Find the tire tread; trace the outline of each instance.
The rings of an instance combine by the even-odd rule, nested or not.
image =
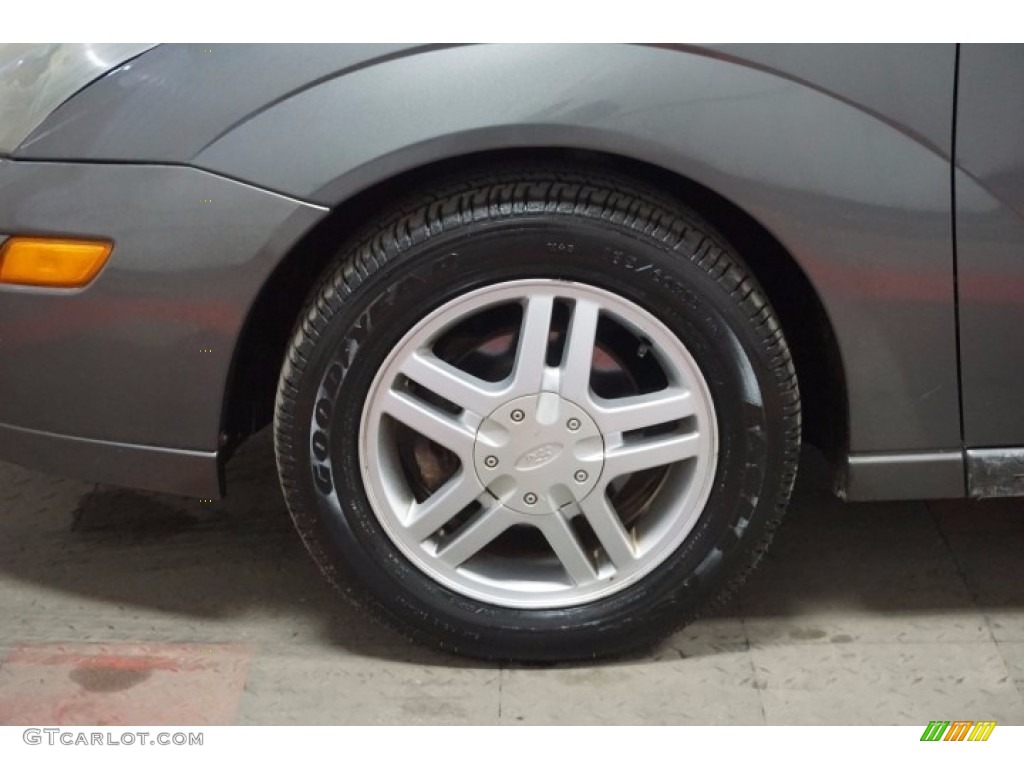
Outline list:
[[[409,639],[452,650],[450,643],[416,630],[393,616],[348,578],[343,578],[316,533],[316,513],[307,507],[300,492],[299,468],[292,457],[299,383],[313,351],[330,319],[361,284],[410,248],[434,236],[480,221],[498,221],[536,213],[587,218],[612,224],[689,260],[710,275],[746,316],[765,353],[783,405],[785,445],[776,504],[759,527],[757,539],[750,544],[748,559],[702,608],[679,616],[679,621],[658,634],[636,639],[639,644],[652,645],[680,626],[726,604],[757,566],[782,520],[796,476],[801,436],[800,396],[795,367],[780,324],[756,278],[723,238],[687,210],[682,202],[608,170],[534,166],[516,164],[443,180],[432,190],[410,194],[343,246],[327,269],[302,312],[283,365],[275,404],[274,433],[276,454],[284,497],[303,542],[329,581],[349,599]],[[754,526],[732,525],[729,539],[718,546],[739,547]],[[488,653],[471,648],[473,654],[488,657]]]

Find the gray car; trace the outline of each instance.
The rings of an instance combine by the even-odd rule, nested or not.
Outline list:
[[[1020,495],[1024,481],[1024,48],[951,45],[895,46],[20,45],[0,47],[0,458],[59,474],[206,499],[225,494],[224,465],[244,438],[272,423],[281,486],[299,533],[328,580],[405,636],[451,651],[498,659],[543,660],[605,656],[652,643],[733,593],[762,554],[786,509],[803,441],[818,445],[831,464],[837,494],[852,500]]]

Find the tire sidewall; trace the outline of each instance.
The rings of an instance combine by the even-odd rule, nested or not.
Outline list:
[[[414,634],[425,633],[441,646],[489,655],[571,655],[574,647],[593,647],[596,634],[608,653],[636,644],[638,638],[663,634],[665,626],[694,616],[735,567],[745,563],[780,500],[783,446],[786,438],[782,404],[770,361],[770,352],[738,298],[725,289],[702,255],[725,249],[724,243],[706,239],[698,253],[669,250],[656,240],[602,222],[525,216],[515,220],[463,226],[402,249],[360,279],[348,296],[331,303],[298,385],[291,448],[295,490],[311,517],[297,521],[307,537],[324,543],[313,551],[323,568],[352,573],[379,608]],[[503,282],[529,278],[565,279],[589,284],[617,293],[653,314],[683,341],[704,376],[714,402],[718,432],[718,461],[713,486],[704,510],[683,544],[651,573],[619,592],[584,605],[550,609],[512,609],[473,600],[433,581],[397,549],[372,510],[361,479],[359,435],[364,403],[377,371],[402,337],[430,311],[472,290]],[[318,436],[316,455],[312,441],[319,430],[329,441],[324,461],[323,438]],[[324,467],[330,473],[331,491],[325,494]]]

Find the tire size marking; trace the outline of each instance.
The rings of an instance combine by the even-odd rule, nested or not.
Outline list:
[[[634,256],[620,250],[610,250],[613,265],[638,274],[644,273],[648,279],[665,288],[674,295],[680,297],[691,307],[700,307],[697,298],[686,285],[673,276],[668,274],[663,270],[646,261],[642,263]]]
[[[693,309],[702,310],[702,305],[698,298],[684,283],[674,276],[666,273],[663,269],[645,261],[641,262],[638,258],[626,252],[610,248],[609,252],[613,265],[631,272],[636,275],[642,274],[657,285],[665,289]],[[704,318],[713,337],[717,337],[721,334],[717,320],[713,316],[705,314]]]
[[[575,248],[574,244],[565,242],[555,241],[546,242],[546,248],[549,252],[556,253],[573,253]]]

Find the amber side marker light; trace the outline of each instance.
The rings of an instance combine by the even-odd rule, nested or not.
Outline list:
[[[12,237],[0,244],[0,284],[12,284],[64,288],[80,287],[90,282],[105,264],[113,248],[113,243],[98,241],[32,237]]]

